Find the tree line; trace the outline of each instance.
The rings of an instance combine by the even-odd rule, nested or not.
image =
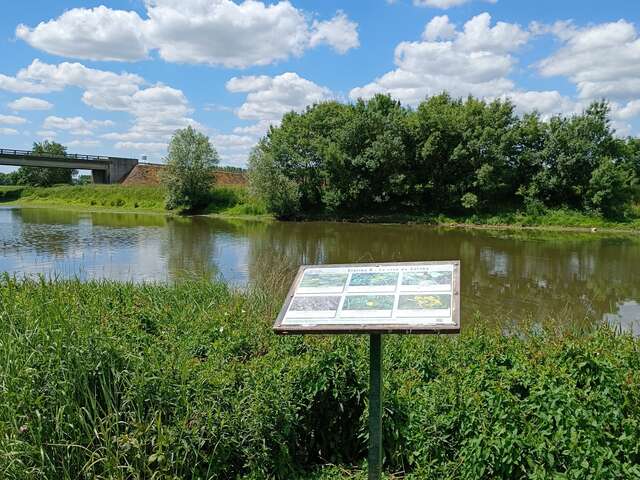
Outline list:
[[[522,210],[536,214],[552,208],[566,208],[612,217],[623,217],[638,196],[637,180],[640,176],[640,138],[617,138],[611,125],[609,104],[604,101],[594,102],[580,114],[545,119],[537,113],[518,115],[510,100],[483,101],[472,97],[458,100],[444,93],[424,100],[416,109],[406,107],[389,96],[380,94],[367,101],[361,100],[347,104],[334,101],[315,104],[302,113],[290,112],[284,116],[280,125],[270,129],[251,154],[249,162],[250,185],[254,192],[264,199],[269,209],[282,218],[317,213],[425,213],[430,212],[460,214]]]

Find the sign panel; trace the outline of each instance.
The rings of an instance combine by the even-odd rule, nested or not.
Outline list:
[[[460,302],[459,297],[460,261],[391,263],[301,266],[274,326],[275,331],[282,334],[311,333],[458,333],[460,329]]]

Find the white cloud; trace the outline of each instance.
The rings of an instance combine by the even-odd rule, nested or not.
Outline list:
[[[627,120],[631,119],[640,115],[640,100],[632,100],[623,107],[617,106],[619,105],[614,105],[612,109],[612,113],[614,117],[620,120]]]
[[[311,48],[324,43],[332,46],[338,53],[344,54],[349,50],[360,46],[357,28],[357,23],[349,20],[344,12],[339,11],[334,18],[328,21],[321,21],[323,22],[314,21],[310,41]]]
[[[431,21],[426,26],[423,34],[423,38],[428,41],[443,40],[448,40],[456,37],[456,29],[455,25],[451,23],[447,15],[433,17]]]
[[[554,33],[562,42],[562,47],[552,55],[538,63],[539,72],[544,76],[565,76],[576,85],[580,98],[589,100],[605,97],[609,99],[627,101],[640,97],[640,39],[634,25],[625,20],[596,25],[580,29],[565,22],[561,25],[544,26],[536,25],[537,33]]]
[[[16,125],[28,123],[26,119],[22,117],[10,115],[4,115],[0,114],[0,125]]]
[[[421,7],[430,7],[442,9],[446,9],[454,7],[463,5],[469,3],[474,0],[413,0],[413,5]],[[490,3],[497,3],[497,0],[484,0]]]
[[[510,98],[519,113],[527,113],[535,110],[545,119],[557,114],[565,114],[578,113],[585,107],[580,102],[576,102],[557,91],[514,91],[501,96],[502,99]]]
[[[12,128],[8,128],[0,127],[0,134],[3,135],[17,135],[19,134],[18,130]]]
[[[145,0],[147,18],[143,19],[136,12],[111,9],[103,6],[91,9],[77,8],[67,11],[57,18],[41,23],[33,28],[21,24],[16,30],[16,35],[35,47],[52,54],[81,59],[131,61],[145,59],[151,50],[157,50],[161,58],[169,62],[213,64],[233,68],[243,68],[254,65],[266,65],[302,54],[306,49],[321,43],[327,44],[342,53],[358,45],[356,25],[340,12],[330,21],[310,23],[307,15],[287,1],[269,4],[253,0],[236,3],[230,0]]]
[[[52,116],[48,116],[43,123],[43,129],[48,130],[61,130],[68,131],[74,135],[87,135],[92,133],[94,129],[113,126],[114,122],[107,120],[103,121],[97,120],[87,120],[79,116],[62,118],[64,117]]]
[[[109,94],[134,90],[145,81],[138,75],[127,73],[118,74],[113,72],[89,68],[79,63],[64,62],[57,65],[45,63],[35,58],[28,67],[22,69],[13,77],[0,74],[0,89],[20,93],[44,93],[60,91],[70,86],[82,88],[100,94]]]
[[[22,24],[17,27],[16,36],[34,47],[52,54],[67,57],[97,60],[123,60],[127,61],[145,59],[147,50],[143,36],[144,21],[136,13],[131,11],[113,10],[104,6],[91,9],[75,8],[67,11],[56,19],[46,22],[42,22],[32,29]]]
[[[8,104],[9,108],[19,111],[22,110],[48,110],[53,108],[53,104],[45,100],[37,98],[29,97],[22,97],[13,101]]]
[[[427,96],[447,91],[455,96],[465,96],[470,94],[481,97],[499,96],[514,91],[516,85],[507,77],[516,62],[511,53],[521,47],[528,39],[528,33],[518,25],[499,22],[494,26],[490,26],[491,16],[487,13],[483,13],[466,22],[461,31],[452,29],[448,18],[444,16],[433,18],[425,28],[422,41],[412,42],[402,42],[396,47],[395,54],[396,69],[383,75],[370,84],[352,89],[349,95],[353,99],[360,98],[369,98],[377,93],[388,93],[406,103],[413,105],[417,104]]]
[[[301,77],[295,73],[288,72],[274,77],[258,76],[235,77],[227,82],[227,89],[232,92],[243,92],[248,93],[245,101],[236,113],[239,118],[247,120],[279,122],[282,115],[292,110],[301,111],[307,106],[327,99],[331,97],[331,91],[308,80]]]

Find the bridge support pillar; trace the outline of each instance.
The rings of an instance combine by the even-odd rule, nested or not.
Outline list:
[[[107,177],[108,182],[113,184],[122,182],[138,163],[138,160],[134,159],[118,158],[110,158],[110,165],[108,170]]]
[[[94,184],[104,184],[109,183],[108,180],[107,175],[107,171],[103,170],[92,170],[92,180]]]

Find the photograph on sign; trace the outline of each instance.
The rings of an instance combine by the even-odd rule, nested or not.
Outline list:
[[[459,331],[459,261],[432,262],[332,265],[322,266],[302,266],[296,278],[274,327],[278,333],[306,333],[375,331],[438,332],[454,333]]]

